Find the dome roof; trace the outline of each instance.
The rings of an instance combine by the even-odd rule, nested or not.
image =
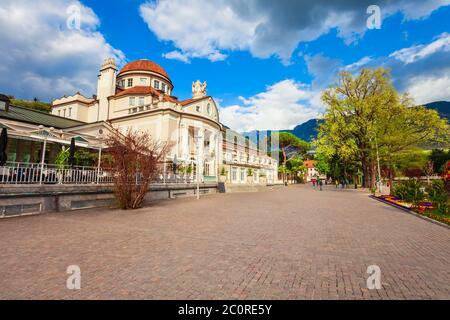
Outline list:
[[[157,73],[169,79],[169,77],[165,70],[159,65],[155,63],[145,59],[141,59],[143,60],[138,60],[128,63],[122,68],[118,74],[119,75],[125,72],[132,71],[148,71],[152,72]]]

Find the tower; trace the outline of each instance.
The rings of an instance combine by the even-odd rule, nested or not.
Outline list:
[[[108,58],[104,60],[104,61],[100,69],[98,77],[97,92],[97,97],[99,101],[98,106],[97,117],[97,121],[104,121],[108,120],[108,116],[109,104],[108,97],[109,97],[115,94],[116,80],[116,73],[117,69],[114,58]]]

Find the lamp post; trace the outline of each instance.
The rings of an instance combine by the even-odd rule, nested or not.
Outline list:
[[[200,196],[199,192],[200,178],[200,167],[201,163],[200,158],[200,141],[201,141],[203,137],[200,135],[198,135],[194,137],[194,138],[196,142],[196,168],[196,190],[197,200],[199,200]]]
[[[100,178],[101,163],[102,149],[102,138],[103,136],[101,132],[100,134],[96,136],[97,140],[101,141],[100,142],[99,145],[98,156],[97,173],[97,184],[99,184]]]
[[[42,178],[44,169],[45,157],[46,146],[47,142],[48,134],[54,130],[53,126],[49,128],[48,132],[46,132],[43,125],[41,125],[40,124],[39,129],[44,132],[44,139],[43,148],[41,156],[41,164],[40,177],[39,184],[42,184]]]
[[[377,159],[378,181],[379,188],[379,192],[382,193],[382,188],[381,175],[380,164],[379,155],[377,139],[376,135],[375,135],[376,153]]]

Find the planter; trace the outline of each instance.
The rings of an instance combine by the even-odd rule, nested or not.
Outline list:
[[[227,176],[223,175],[220,175],[219,180],[221,182],[226,182],[227,180]]]
[[[267,177],[263,176],[260,176],[259,179],[259,183],[263,185],[266,185],[267,183]]]
[[[253,176],[247,176],[247,183],[249,184],[253,184],[254,182]]]

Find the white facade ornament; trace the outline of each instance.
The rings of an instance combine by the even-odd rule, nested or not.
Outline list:
[[[201,98],[206,96],[206,92],[207,84],[205,80],[203,83],[203,84],[198,80],[192,83],[192,95],[193,99]]]

